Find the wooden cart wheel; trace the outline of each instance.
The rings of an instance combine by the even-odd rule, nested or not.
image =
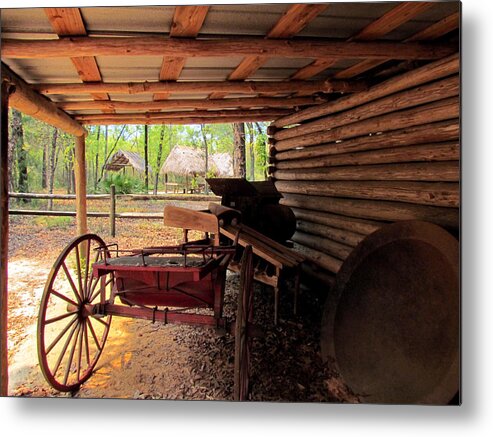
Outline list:
[[[41,301],[38,319],[38,357],[42,372],[51,386],[60,391],[75,391],[90,377],[103,349],[110,328],[111,316],[94,315],[92,310],[95,304],[100,303],[105,296],[107,301],[112,299],[113,273],[94,279],[92,272],[92,264],[101,258],[101,252],[92,249],[106,245],[98,235],[86,234],[73,239],[61,253],[50,271]],[[110,256],[108,251],[105,256]]]
[[[234,399],[238,401],[247,400],[249,391],[250,361],[250,352],[252,340],[249,334],[249,326],[253,321],[253,255],[251,246],[246,246],[243,254],[241,266],[238,302],[235,331],[235,361],[234,384]]]

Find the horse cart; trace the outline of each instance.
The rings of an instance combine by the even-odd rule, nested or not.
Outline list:
[[[252,286],[253,282],[252,253],[250,246],[243,252],[236,320],[228,320],[223,314],[226,270],[235,253],[236,243],[226,246],[219,245],[219,223],[216,215],[173,207],[165,207],[165,225],[184,228],[185,243],[173,246],[150,247],[139,249],[121,249],[115,244],[107,244],[96,234],[82,235],[71,241],[58,257],[49,275],[41,301],[38,322],[38,353],[41,370],[50,385],[60,391],[76,391],[91,376],[102,353],[110,328],[112,316],[145,319],[164,324],[184,324],[226,330],[235,336],[234,394],[235,401],[248,399],[249,362],[253,308]],[[202,240],[188,241],[188,230],[204,231],[206,236]]]

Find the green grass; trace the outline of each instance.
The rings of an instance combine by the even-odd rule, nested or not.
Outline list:
[[[48,216],[38,216],[34,218],[34,223],[39,226],[50,228],[66,228],[71,225],[73,221],[73,217],[66,217],[62,216],[60,217],[56,216],[52,217]]]

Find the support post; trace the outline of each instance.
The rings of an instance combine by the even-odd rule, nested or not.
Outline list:
[[[8,108],[9,94],[13,91],[13,87],[6,81],[2,81],[1,86],[1,117],[0,128],[1,132],[0,155],[0,258],[0,365],[0,396],[8,396],[8,341],[7,337],[8,311],[8,240],[9,232],[8,193],[9,178],[8,165]]]
[[[115,238],[116,232],[116,201],[115,190],[115,186],[113,183],[110,188],[110,228],[111,236]]]
[[[75,158],[74,167],[76,187],[76,212],[77,232],[78,236],[87,233],[87,211],[86,188],[86,174],[85,151],[85,135],[76,137],[75,148]]]

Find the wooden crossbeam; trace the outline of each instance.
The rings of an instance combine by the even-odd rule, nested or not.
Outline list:
[[[359,41],[376,39],[380,38],[429,8],[433,4],[429,2],[402,2],[379,18],[368,25],[350,38],[349,41]],[[337,63],[341,58],[336,57],[330,60],[317,59],[312,63],[300,69],[291,76],[292,79],[306,80],[318,74]]]
[[[170,32],[170,37],[194,37],[198,35],[199,31],[202,26],[210,6],[176,6]],[[182,56],[164,56],[160,72],[159,79],[164,81],[173,80],[178,80],[186,62],[186,58]],[[170,93],[160,93],[153,96],[155,100],[167,99]]]
[[[450,15],[406,39],[405,42],[423,41],[436,39],[458,28],[460,24],[460,13],[458,12]],[[381,60],[369,59],[358,63],[341,71],[334,75],[334,78],[345,79],[351,78],[357,76],[386,62],[392,59]]]
[[[107,120],[114,119],[115,115],[134,119],[140,119],[144,120],[166,118],[170,119],[173,118],[200,117],[242,117],[242,116],[250,118],[255,117],[279,117],[293,112],[289,109],[281,109],[242,110],[217,110],[213,111],[203,110],[184,111],[162,112],[127,113],[117,114],[98,114],[74,115],[75,119],[81,122],[90,122],[94,120]]]
[[[71,37],[58,40],[28,40],[6,39],[2,40],[2,57],[13,59],[47,59],[57,57],[90,56],[171,56],[194,57],[259,56],[291,58],[339,58],[365,59],[369,57],[383,59],[391,58],[405,60],[421,59],[425,60],[442,58],[456,51],[455,45],[442,43],[411,43],[379,41],[375,42],[367,41],[314,41],[310,39],[288,40],[268,40],[261,38],[229,38],[213,40],[171,39],[160,37],[109,37],[105,38],[87,37]]]
[[[289,8],[268,33],[265,38],[271,39],[290,38],[302,30],[306,25],[327,8],[327,5],[321,4],[292,4]],[[234,71],[229,74],[228,80],[245,80],[262,66],[266,62],[267,58],[263,56],[248,56],[241,61]],[[212,98],[224,98],[227,94],[222,93],[215,93],[210,96]]]
[[[235,81],[221,82],[217,81],[199,82],[181,82],[171,81],[128,83],[109,83],[103,82],[95,83],[45,84],[33,84],[34,89],[43,94],[80,94],[103,93],[134,94],[170,93],[183,93],[187,94],[194,93],[209,93],[218,92],[240,94],[275,94],[290,93],[301,91],[311,94],[320,93],[343,92],[347,93],[363,91],[368,88],[365,82],[357,81],[324,80],[323,81]]]
[[[167,110],[183,108],[196,109],[216,109],[239,108],[253,108],[272,107],[291,108],[301,106],[309,106],[326,101],[320,98],[306,97],[284,98],[278,98],[260,97],[258,98],[241,98],[216,100],[200,99],[186,99],[178,100],[172,99],[164,101],[133,102],[121,101],[92,101],[62,102],[58,103],[58,107],[64,110],[71,111],[112,109],[152,111],[153,110]]]
[[[55,32],[59,37],[78,36],[86,36],[87,32],[79,8],[45,8],[44,10]],[[75,67],[79,76],[83,82],[101,82],[102,78],[100,72],[97,62],[94,56],[84,56],[82,57],[71,57],[71,60]],[[92,96],[95,100],[109,100],[108,94],[104,93],[93,93]]]
[[[6,66],[2,63],[1,70],[2,81],[6,81],[15,87],[14,91],[9,97],[9,105],[28,115],[59,128],[68,133],[78,136],[83,136],[86,132],[84,128],[66,113],[58,108],[55,104],[45,97],[34,91],[31,86],[13,72]]]

